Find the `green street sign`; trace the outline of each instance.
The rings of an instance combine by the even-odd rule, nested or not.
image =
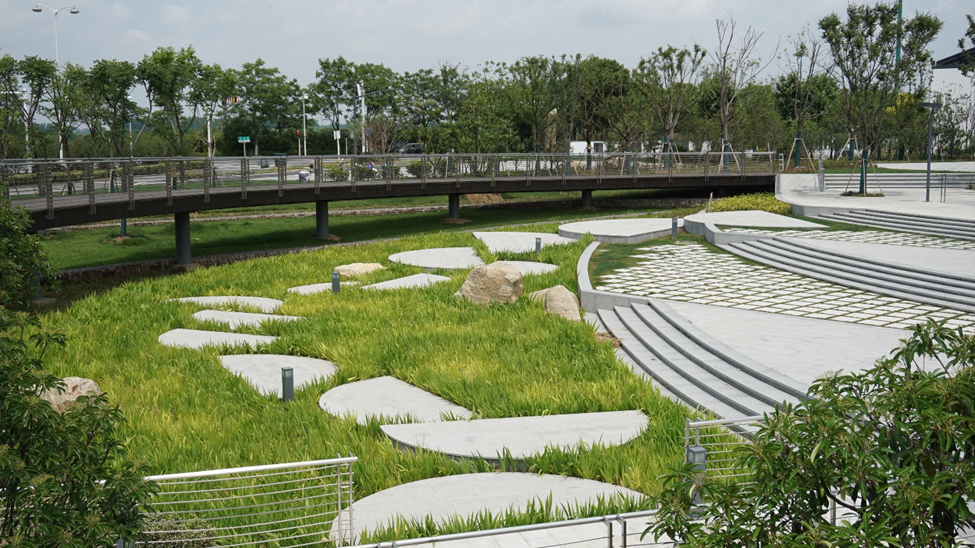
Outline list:
[[[250,137],[248,136],[239,136],[238,138],[238,142],[241,143],[249,143],[250,141]]]

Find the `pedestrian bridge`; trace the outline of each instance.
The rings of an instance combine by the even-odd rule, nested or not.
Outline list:
[[[443,195],[448,199],[449,217],[459,218],[459,197],[463,194],[565,191],[579,191],[582,206],[591,206],[593,190],[680,189],[731,191],[771,190],[774,186],[775,160],[773,152],[729,153],[634,153],[583,155],[549,154],[486,154],[233,157],[135,158],[0,160],[0,185],[12,204],[26,208],[32,216],[32,232],[56,227],[154,215],[175,215],[177,264],[190,263],[189,214],[195,211],[316,202],[317,236],[328,238],[328,203],[336,201]]]

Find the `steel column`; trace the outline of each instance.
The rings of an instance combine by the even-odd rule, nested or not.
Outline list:
[[[316,234],[318,239],[327,240],[329,236],[328,202],[323,200],[316,202]]]
[[[582,190],[582,208],[593,208],[592,194],[592,190]]]
[[[190,215],[189,212],[176,212],[175,217],[176,262],[177,265],[187,265],[191,263]]]
[[[448,194],[448,206],[449,218],[454,219],[460,219],[459,208],[459,202],[460,194]]]

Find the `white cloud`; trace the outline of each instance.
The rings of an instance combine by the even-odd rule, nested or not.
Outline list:
[[[122,41],[123,44],[149,43],[150,39],[148,34],[142,30],[134,29],[129,29],[124,33]]]

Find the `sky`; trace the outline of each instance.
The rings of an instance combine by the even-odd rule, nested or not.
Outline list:
[[[192,45],[203,62],[234,68],[259,58],[304,85],[314,81],[319,59],[342,56],[351,61],[380,63],[400,73],[451,63],[474,70],[485,61],[511,62],[530,55],[590,54],[615,59],[630,68],[662,46],[700,45],[708,50],[716,47],[715,19],[733,17],[741,30],[751,26],[763,34],[758,48],[765,59],[784,52],[789,40],[808,26],[814,33],[819,19],[834,12],[844,16],[846,0],[399,0],[131,0],[123,2],[103,0],[77,0],[78,15],[65,9],[56,16],[50,9],[34,14],[32,0],[0,0],[0,55],[55,57],[55,18],[60,61],[90,66],[97,59],[139,60],[161,45],[180,48]],[[905,18],[917,12],[933,13],[945,23],[932,48],[936,60],[954,54],[967,26],[965,14],[975,14],[973,0],[903,0]],[[934,89],[953,85],[968,93],[972,84],[955,71],[937,70]],[[773,61],[763,76],[781,73],[781,62]],[[65,0],[49,5],[59,9]]]

